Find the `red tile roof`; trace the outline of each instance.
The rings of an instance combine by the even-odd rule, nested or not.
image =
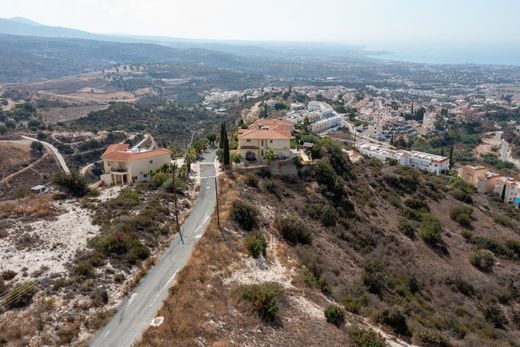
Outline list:
[[[134,152],[128,149],[129,148],[128,144],[114,144],[109,146],[105,152],[100,156],[104,159],[126,161],[142,159],[150,158],[172,153],[167,149],[163,148],[159,148],[154,150],[139,152]]]
[[[269,119],[262,119],[258,120],[252,124],[246,129],[239,130],[238,138],[249,139],[291,139],[291,130],[294,124],[293,122],[287,120]]]

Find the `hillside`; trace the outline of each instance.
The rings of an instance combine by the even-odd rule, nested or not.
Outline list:
[[[257,175],[232,172],[220,178],[221,230],[216,226],[216,218],[196,249],[189,265],[178,277],[178,283],[170,290],[171,295],[158,315],[164,317],[164,323],[147,331],[139,346],[167,346],[169,341],[177,341],[180,345],[241,346],[283,345],[287,346],[314,345],[382,346],[382,338],[370,330],[379,331],[382,337],[400,336],[386,341],[390,346],[403,346],[407,343],[423,346],[516,346],[519,337],[520,279],[516,271],[520,254],[520,213],[486,196],[479,196],[459,179],[426,175],[416,171],[367,159],[352,164],[336,144],[324,140],[321,158],[309,172],[302,171],[300,177],[271,177],[264,171]],[[326,322],[323,311],[328,305],[339,305],[345,314],[345,324],[339,319],[337,327]]]
[[[0,71],[0,82],[21,82],[42,79],[54,78],[98,70],[116,63],[129,64],[139,63],[144,64],[170,62],[195,66],[200,65],[223,68],[237,67],[243,59],[229,54],[203,49],[178,49],[155,44],[141,43],[126,43],[102,41],[89,39],[42,37],[10,35],[0,34],[0,49],[2,53],[0,57],[0,63],[3,67]]]

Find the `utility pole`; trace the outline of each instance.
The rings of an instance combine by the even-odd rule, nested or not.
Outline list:
[[[219,229],[220,229],[220,219],[219,206],[218,191],[217,178],[216,176],[214,177],[215,187],[216,200],[217,216],[217,221]]]
[[[176,172],[176,163],[171,164],[172,174],[172,186],[174,198],[175,218],[176,225],[176,229],[179,233],[181,238],[181,241],[184,245],[184,241],[183,238],[179,224],[178,209],[178,202],[177,197],[175,180]]]

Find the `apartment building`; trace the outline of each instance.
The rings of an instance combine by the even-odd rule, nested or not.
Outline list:
[[[361,143],[356,146],[361,153],[367,156],[376,158],[383,161],[391,159],[396,160],[400,165],[414,168],[435,174],[439,174],[447,172],[449,169],[449,159],[446,157],[421,152],[390,149],[381,145],[368,143]]]

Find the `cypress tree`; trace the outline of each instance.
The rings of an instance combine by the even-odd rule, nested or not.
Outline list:
[[[453,144],[450,149],[449,158],[449,168],[452,169],[454,164],[453,158],[454,146]]]
[[[223,151],[223,161],[225,166],[230,165],[230,154],[229,141],[227,137],[227,135],[224,142]]]
[[[227,133],[225,123],[221,123],[221,132],[220,137],[219,148],[222,149],[224,148],[224,144],[227,138]]]

